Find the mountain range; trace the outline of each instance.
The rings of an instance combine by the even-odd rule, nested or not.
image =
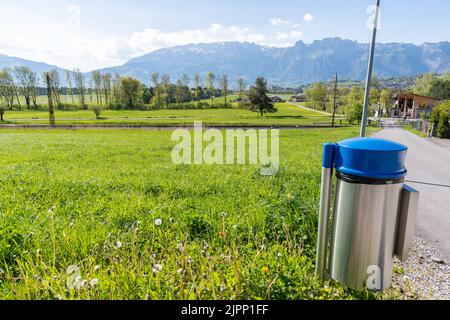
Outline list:
[[[337,72],[341,79],[363,80],[366,75],[369,45],[339,38],[327,38],[322,40],[317,40],[309,44],[299,41],[293,47],[281,48],[262,46],[251,43],[229,42],[221,42],[206,44],[193,44],[157,50],[131,60],[120,66],[101,69],[102,72],[118,73],[124,76],[133,76],[148,84],[152,73],[156,72],[170,75],[171,79],[175,80],[186,74],[192,78],[195,73],[205,76],[209,71],[219,75],[226,74],[233,80],[242,77],[251,82],[258,76],[265,76],[271,84],[291,86],[329,80],[333,74]],[[380,78],[411,76],[427,73],[441,73],[450,72],[450,41],[418,45],[403,43],[377,43],[374,72]],[[0,68],[18,65],[27,65],[34,70],[40,73],[54,67],[46,64],[0,55]]]

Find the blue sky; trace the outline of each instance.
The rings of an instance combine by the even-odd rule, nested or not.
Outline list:
[[[223,41],[247,41],[270,46],[289,46],[300,40],[309,43],[317,39],[336,36],[369,43],[371,32],[366,23],[370,18],[369,6],[374,4],[375,0],[280,0],[276,1],[254,0],[229,0],[225,1],[203,0],[182,1],[178,0],[151,1],[137,0],[122,1],[116,0],[58,0],[0,0],[1,17],[0,22],[0,53],[46,62],[68,68],[79,67],[84,70],[120,64],[133,57],[161,48],[189,43]],[[382,42],[408,42],[418,44],[425,42],[449,41],[450,23],[448,17],[450,10],[450,0],[382,0],[381,28],[378,40]]]

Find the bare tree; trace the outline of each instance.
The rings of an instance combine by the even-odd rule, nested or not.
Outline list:
[[[151,82],[153,86],[154,90],[155,98],[154,104],[156,107],[160,107],[161,103],[161,89],[159,81],[159,74],[157,73],[153,73],[151,76]]]
[[[225,105],[226,107],[228,105],[227,96],[228,98],[229,82],[228,77],[227,75],[223,75],[220,79],[219,82],[221,93],[224,97]]]
[[[245,92],[247,85],[244,79],[242,77],[240,78],[239,78],[237,82],[238,86],[238,92],[240,101],[242,101],[245,94]]]
[[[21,93],[24,96],[26,103],[28,109],[31,109],[31,99],[34,92],[36,92],[37,81],[37,77],[36,73],[32,71],[29,67],[23,66],[16,66],[14,69],[14,73],[17,80],[19,84]],[[36,103],[35,106],[36,108]]]
[[[216,76],[211,72],[209,72],[206,77],[206,86],[209,92],[211,99],[211,104],[215,103],[214,102],[215,89],[214,85],[215,85]]]
[[[52,69],[48,74],[51,80],[52,89],[53,101],[57,103],[56,104],[58,107],[61,103],[60,96],[60,79],[58,71],[56,69]],[[36,94],[32,94],[33,100],[33,102],[36,106]]]
[[[86,106],[85,99],[85,93],[86,95],[85,89],[86,91],[85,82],[85,77],[83,73],[77,68],[76,68],[73,73],[75,83],[77,88],[77,92],[79,97],[79,101],[81,106],[84,107]]]
[[[194,79],[195,93],[195,97],[196,101],[199,101],[199,91],[201,84],[201,78],[199,74],[195,74]]]
[[[46,83],[47,89],[48,104],[49,118],[49,122],[50,126],[54,126],[55,124],[55,111],[53,103],[53,95],[54,97],[53,91],[55,87],[55,85],[53,82],[52,76],[51,72],[47,72],[43,74],[44,82]]]
[[[95,70],[97,71],[93,71],[91,75],[94,86],[96,96],[97,104],[100,105],[102,104],[101,90],[102,86],[102,76],[100,72],[101,71]]]
[[[105,104],[107,105],[111,105],[111,97],[110,99],[111,93],[111,84],[112,78],[110,73],[106,73],[101,76],[103,90],[105,97]]]
[[[68,94],[69,94],[71,98],[72,104],[76,104],[74,102],[73,92],[72,81],[72,76],[73,78],[72,72],[67,70],[66,73],[66,79],[68,86]]]

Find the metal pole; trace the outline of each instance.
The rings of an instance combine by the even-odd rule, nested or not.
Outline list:
[[[322,175],[320,201],[318,232],[317,245],[316,260],[316,274],[320,281],[324,280],[326,272],[327,253],[328,243],[328,230],[330,218],[330,205],[332,189],[333,168],[335,148],[335,145],[331,144],[325,144],[323,154]]]
[[[376,10],[374,22],[374,26],[371,46],[370,51],[368,69],[367,75],[365,92],[364,105],[362,117],[362,124],[361,128],[360,137],[365,137],[366,133],[367,117],[370,98],[370,92],[372,76],[373,65],[374,59],[374,55],[376,43],[377,29],[379,16],[380,4],[380,0],[377,0]]]

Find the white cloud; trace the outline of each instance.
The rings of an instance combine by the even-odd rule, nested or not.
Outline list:
[[[134,57],[142,55],[158,49],[194,43],[206,43],[232,41],[250,42],[262,45],[283,47],[292,45],[302,37],[303,33],[299,31],[268,33],[259,33],[244,27],[234,26],[225,26],[216,23],[204,28],[183,30],[171,32],[166,32],[159,29],[145,29],[140,32],[134,32],[126,36],[112,36],[102,41],[86,36],[82,36],[77,31],[68,36],[60,38],[56,42],[53,38],[45,39],[24,34],[15,34],[4,29],[0,31],[0,53],[32,60],[50,63],[69,69],[76,67],[86,71],[98,68],[119,65]]]
[[[303,37],[303,32],[297,31],[292,31],[290,32],[278,32],[277,35],[277,39],[282,41],[284,44],[285,45],[281,44],[281,46],[289,46],[293,44],[295,42],[301,40],[299,39]]]
[[[310,13],[306,13],[303,18],[304,21],[306,22],[310,22],[314,20],[314,16]]]
[[[271,25],[275,26],[282,25],[288,25],[292,24],[288,21],[280,18],[274,18],[270,19],[270,21]]]

